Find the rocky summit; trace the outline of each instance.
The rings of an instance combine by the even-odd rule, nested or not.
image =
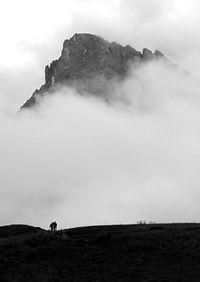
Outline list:
[[[64,41],[60,58],[45,67],[45,84],[41,86],[39,90],[37,88],[31,97],[24,104],[20,109],[32,107],[36,104],[38,99],[45,95],[45,93],[53,93],[58,86],[62,85],[72,86],[78,91],[84,93],[84,92],[96,94],[96,95],[105,94],[108,89],[106,84],[114,79],[122,80],[127,76],[130,65],[134,65],[156,59],[164,58],[164,54],[157,50],[153,52],[145,48],[141,53],[128,45],[124,47],[115,42],[111,43],[98,36],[84,33],[85,34],[76,34],[71,38]]]

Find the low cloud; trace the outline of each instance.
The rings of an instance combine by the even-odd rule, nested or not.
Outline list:
[[[154,220],[160,222],[189,221],[198,221],[200,191],[199,163],[200,153],[200,108],[199,89],[200,83],[197,79],[178,70],[171,69],[160,63],[149,63],[132,71],[129,77],[122,83],[116,83],[114,91],[120,99],[109,103],[90,95],[82,97],[74,89],[62,88],[56,93],[43,99],[38,107],[20,113],[14,116],[8,116],[1,112],[0,145],[0,160],[1,172],[0,185],[1,189],[0,208],[0,218],[1,224],[15,223],[25,223],[47,227],[51,220],[57,220],[60,227],[94,224],[129,223],[134,223],[138,220]]]

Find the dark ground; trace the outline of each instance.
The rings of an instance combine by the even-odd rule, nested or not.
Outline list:
[[[134,282],[153,282],[200,281],[200,224],[194,224],[150,224],[128,225],[99,226],[76,228],[54,232],[46,231],[42,229],[25,225],[13,225],[0,227],[0,282],[9,281],[13,282],[15,281],[24,282],[31,281],[38,282],[49,281],[53,282],[62,281],[76,281],[80,282],[84,281],[89,282],[102,281],[109,282],[113,281]]]

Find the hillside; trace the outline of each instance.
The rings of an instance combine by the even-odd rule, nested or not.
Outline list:
[[[200,224],[149,224],[127,225],[99,226],[77,228],[62,230],[55,232],[48,231],[34,227],[22,225],[13,225],[0,227],[0,282],[29,281],[63,281],[92,282],[96,281],[115,282],[121,281],[126,282],[132,281],[143,282],[156,282],[160,281],[165,282],[200,281]]]

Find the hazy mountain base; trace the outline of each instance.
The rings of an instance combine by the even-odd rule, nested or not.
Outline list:
[[[141,224],[137,225],[126,225],[98,226],[77,228],[52,232],[29,226],[19,225],[4,226],[0,228],[0,281],[4,282],[15,281],[107,281],[163,281],[177,282],[184,281],[200,281],[200,224]]]

